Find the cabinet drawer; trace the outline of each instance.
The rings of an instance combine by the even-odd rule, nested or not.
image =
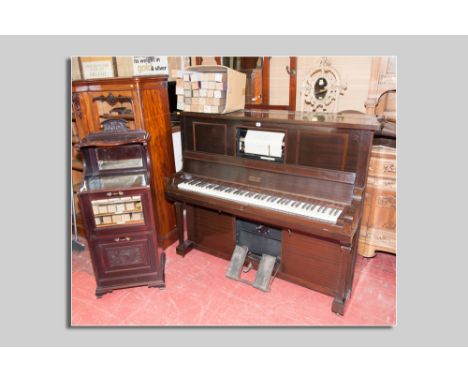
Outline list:
[[[117,278],[137,276],[143,274],[154,273],[157,269],[157,246],[153,234],[149,233],[142,233],[138,234],[127,234],[115,237],[99,238],[92,239],[93,253],[93,261],[95,265],[95,269],[100,280],[108,278]]]
[[[373,246],[377,247],[380,249],[385,250],[389,252],[396,253],[396,235],[395,231],[389,230],[371,228],[367,231],[367,235],[365,239],[366,243]]]
[[[369,168],[369,176],[376,177],[392,178],[396,178],[396,159],[391,159],[371,157]]]

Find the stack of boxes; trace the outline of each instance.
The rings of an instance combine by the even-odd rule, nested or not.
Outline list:
[[[172,76],[176,78],[177,107],[179,110],[204,113],[224,113],[229,111],[243,109],[245,102],[245,74],[237,72],[227,68],[221,67],[193,67],[186,71],[177,70],[172,72]],[[230,83],[230,96],[231,101],[228,100],[228,83]]]

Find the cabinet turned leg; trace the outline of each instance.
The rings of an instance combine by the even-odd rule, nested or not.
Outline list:
[[[333,301],[331,310],[338,315],[343,316],[344,312],[345,300],[337,297],[335,297]]]
[[[176,253],[183,256],[192,249],[194,243],[188,240],[185,240],[184,235],[184,218],[183,213],[184,209],[182,203],[177,202],[175,203],[176,211],[176,215],[177,231],[179,244],[176,248]]]

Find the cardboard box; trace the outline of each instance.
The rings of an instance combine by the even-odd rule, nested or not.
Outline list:
[[[205,106],[214,106],[209,108],[210,112],[227,113],[243,109],[245,106],[246,74],[234,70],[225,66],[211,65],[202,65],[200,66],[194,66],[186,68],[184,72],[192,74],[199,73],[199,79],[202,83],[202,89],[204,89],[203,82],[225,82],[225,90],[209,90],[207,92],[206,97],[212,98],[218,95],[218,98],[225,98],[224,105],[193,105],[190,111],[199,112],[205,112]],[[210,92],[214,93],[210,97]],[[215,106],[217,111],[210,111],[215,109]],[[216,85],[215,83],[213,89],[217,86]],[[202,110],[198,111],[201,106]]]

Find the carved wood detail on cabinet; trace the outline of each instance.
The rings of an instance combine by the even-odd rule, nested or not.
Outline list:
[[[359,244],[359,252],[362,256],[369,257],[373,257],[376,251],[382,251],[396,254],[396,149],[383,146],[374,146],[371,155],[367,185],[366,200],[364,207]]]

